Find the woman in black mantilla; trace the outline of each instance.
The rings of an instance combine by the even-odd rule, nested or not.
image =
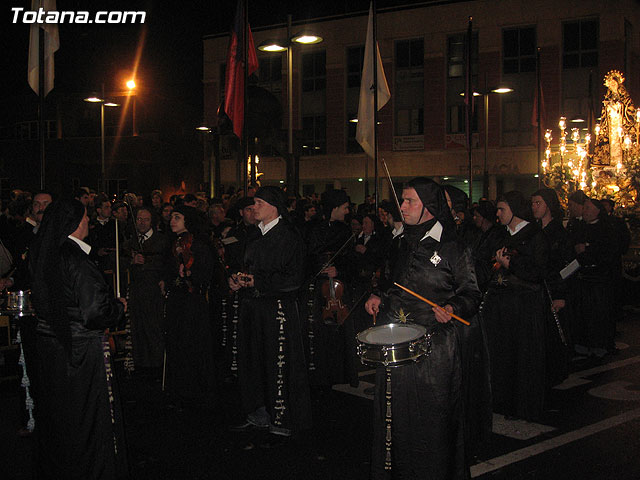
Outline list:
[[[173,255],[169,262],[169,268],[161,285],[166,293],[165,318],[167,361],[166,382],[168,391],[173,401],[184,405],[200,400],[212,389],[213,377],[212,340],[208,306],[206,295],[210,283],[213,266],[213,259],[211,250],[205,239],[204,223],[196,210],[192,207],[182,205],[175,208],[171,214],[170,228],[177,236],[172,249]]]
[[[563,214],[556,191],[547,187],[536,191],[531,198],[532,211],[534,218],[538,221],[543,233],[548,238],[550,250],[548,274],[544,284],[547,303],[549,307],[547,311],[546,333],[547,343],[547,363],[546,367],[547,387],[550,388],[566,379],[568,375],[568,345],[570,337],[571,305],[567,305],[568,293],[568,284],[561,278],[560,271],[575,258],[568,234],[562,223]],[[561,332],[567,344],[563,343]],[[560,325],[560,329],[556,323],[556,317]]]
[[[494,404],[494,411],[527,420],[536,420],[543,411],[545,388],[545,323],[548,310],[548,300],[543,289],[543,282],[548,275],[549,247],[548,240],[537,225],[531,222],[529,203],[520,191],[512,191],[504,194],[497,202],[497,215],[500,223],[506,227],[508,233],[496,254],[496,270],[490,282],[483,309],[491,362],[491,381]]]
[[[396,323],[400,321],[397,316],[401,309],[407,316],[407,322],[423,325],[431,336],[431,352],[417,362],[390,369],[392,398],[391,412],[391,450],[386,447],[385,367],[377,368],[374,407],[372,479],[465,479],[469,477],[465,439],[461,352],[458,330],[451,321],[450,312],[470,321],[476,314],[481,295],[477,285],[473,263],[469,251],[456,236],[455,226],[442,189],[436,182],[426,178],[416,178],[406,184],[401,208],[405,221],[404,239],[392,279],[402,285],[442,306],[444,310],[434,308],[394,286],[380,297],[372,295],[364,306],[369,314],[380,311],[380,323]],[[385,458],[391,461],[391,470],[385,470]]]
[[[611,287],[613,280],[612,270],[616,261],[616,245],[615,232],[607,220],[606,212],[599,200],[588,198],[584,201],[583,214],[584,225],[580,236],[575,238],[573,245],[580,268],[577,273],[570,299],[573,304],[572,330],[575,352],[584,355],[591,355],[602,358],[609,352],[615,352],[615,318],[612,314],[613,297]]]
[[[113,479],[127,477],[128,473],[122,418],[105,329],[116,326],[122,319],[126,301],[112,297],[101,273],[88,256],[91,247],[82,240],[88,235],[88,219],[85,207],[77,200],[61,200],[47,207],[33,250],[31,269],[33,276],[33,303],[37,317],[37,381],[35,385],[37,456],[37,479]]]

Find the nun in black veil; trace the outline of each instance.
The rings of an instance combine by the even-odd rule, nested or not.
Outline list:
[[[37,460],[37,479],[107,479],[126,478],[128,474],[122,417],[115,384],[105,329],[119,325],[126,307],[126,300],[112,297],[101,273],[88,256],[91,247],[82,240],[88,235],[88,219],[85,207],[77,200],[59,200],[47,208],[32,251],[31,268],[33,279],[33,305],[37,316],[36,359],[38,380],[35,385]]]
[[[444,310],[434,308],[396,287],[392,287],[380,297],[372,295],[364,306],[368,313],[380,312],[379,323],[415,323],[425,327],[429,336],[429,353],[416,362],[389,369],[377,368],[374,406],[372,479],[465,479],[470,477],[464,430],[464,398],[459,331],[453,324],[450,312],[470,321],[477,312],[481,297],[477,284],[473,259],[456,233],[454,222],[441,187],[431,179],[421,177],[409,181],[404,188],[401,209],[406,224],[392,280],[442,306]],[[390,385],[385,385],[387,374],[390,378]],[[385,403],[390,395],[391,406]]]

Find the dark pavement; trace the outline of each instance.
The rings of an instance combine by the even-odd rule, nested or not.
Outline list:
[[[171,407],[160,390],[160,383],[149,377],[120,375],[120,389],[124,408],[132,479],[368,479],[370,453],[372,402],[361,392],[373,378],[372,372],[363,370],[358,391],[346,386],[338,387],[345,391],[313,391],[314,428],[300,437],[273,446],[267,433],[230,433],[227,427],[241,421],[236,385],[221,382],[211,402],[181,410]],[[602,359],[575,358],[569,379],[552,391],[544,416],[538,424],[495,418],[493,438],[484,455],[472,469],[472,478],[497,480],[552,479],[594,479],[640,480],[640,320],[640,312],[629,310],[618,324],[618,353]],[[0,388],[0,479],[31,479],[32,467],[31,453],[34,439],[17,437],[19,400],[16,382],[2,382]]]

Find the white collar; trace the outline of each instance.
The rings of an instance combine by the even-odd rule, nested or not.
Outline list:
[[[154,232],[153,228],[150,228],[146,233],[142,234],[138,233],[138,237],[140,238],[144,238],[145,241],[149,239],[152,236]]]
[[[393,238],[397,237],[397,236],[402,234],[404,230],[404,224],[400,224],[400,226],[396,228],[395,225],[393,231],[392,229],[392,234]]]
[[[282,217],[283,216],[279,216],[267,224],[265,226],[262,221],[257,225],[260,229],[263,236],[275,226],[276,226],[279,221]]]
[[[91,250],[91,246],[84,242],[84,241],[77,238],[69,234],[68,238],[73,241],[83,250],[85,254],[89,255],[89,254]]]
[[[512,229],[507,225],[506,227],[511,236],[515,235],[527,225],[530,223],[525,220],[522,220],[515,228],[514,230],[510,230]]]
[[[439,221],[436,221],[436,222],[429,231],[425,233],[425,234],[420,241],[420,242],[424,240],[428,237],[430,237],[439,242],[440,242],[441,236],[443,231],[443,227]]]
[[[98,223],[99,223],[103,226],[110,220],[109,218],[103,219],[99,217],[96,218],[96,219]]]

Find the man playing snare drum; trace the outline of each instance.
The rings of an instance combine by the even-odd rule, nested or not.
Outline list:
[[[371,295],[365,306],[368,313],[377,315],[378,325],[403,322],[419,324],[426,328],[425,353],[418,361],[395,367],[378,367],[376,374],[376,388],[374,400],[374,440],[372,456],[372,479],[383,479],[392,473],[392,478],[465,479],[469,477],[469,468],[465,451],[460,346],[451,314],[470,320],[474,317],[481,299],[472,259],[462,243],[457,241],[454,223],[441,187],[430,179],[422,177],[410,180],[403,191],[402,211],[406,224],[392,281],[443,307],[433,307],[394,285],[381,296]]]

